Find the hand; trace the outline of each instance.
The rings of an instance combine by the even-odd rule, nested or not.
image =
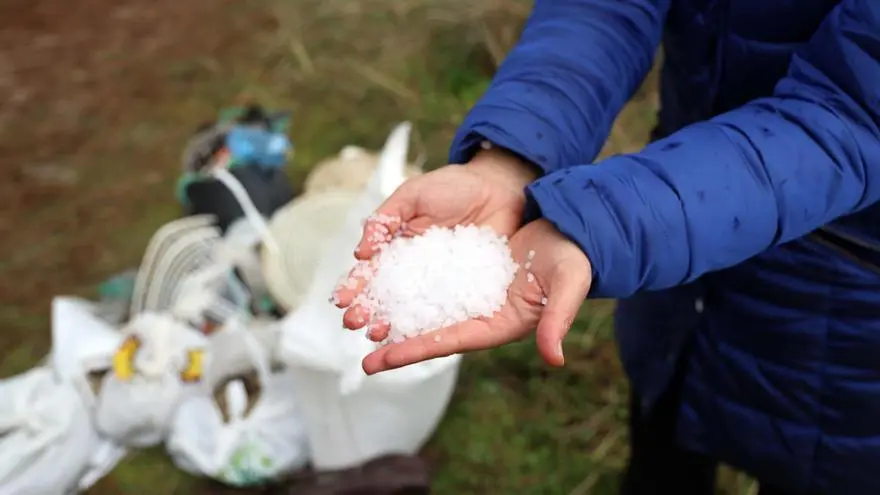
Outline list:
[[[509,237],[520,227],[525,206],[525,187],[539,176],[535,167],[500,149],[481,150],[467,165],[450,165],[406,181],[382,204],[364,226],[364,233],[354,255],[361,261],[352,271],[346,281],[346,285],[337,289],[335,298],[338,308],[349,308],[343,317],[347,325],[363,324],[370,319],[366,311],[351,302],[363,290],[364,278],[359,275],[382,244],[390,240],[393,235],[418,235],[431,226],[451,227],[462,224],[471,224],[491,227],[497,234]],[[382,330],[371,328],[370,332]]]
[[[501,150],[494,149],[481,151],[468,165],[450,165],[405,181],[377,210],[375,215],[365,223],[364,235],[354,254],[359,260],[369,260],[375,253],[378,245],[403,228],[403,235],[419,234],[431,226],[450,227],[461,224],[472,224],[491,227],[498,235],[511,236],[520,226],[525,204],[525,186],[537,178],[537,170],[514,156]]]
[[[591,264],[581,249],[561,234],[546,219],[532,221],[512,236],[510,242],[513,258],[521,265],[508,291],[508,301],[497,314],[490,318],[471,320],[398,343],[392,343],[370,354],[364,359],[363,368],[368,375],[443,356],[492,348],[523,339],[536,329],[538,349],[545,361],[552,366],[562,366],[564,362],[562,342],[587,294],[592,282]],[[388,328],[374,328],[369,335],[373,340],[382,340],[387,336]],[[364,324],[347,317],[344,322],[348,328],[356,329]],[[529,260],[529,252],[534,252],[533,258]]]

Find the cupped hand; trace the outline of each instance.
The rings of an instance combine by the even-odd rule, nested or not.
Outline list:
[[[470,224],[490,227],[499,235],[509,237],[520,227],[526,202],[525,187],[539,176],[537,169],[511,154],[499,149],[482,150],[467,165],[449,165],[406,181],[389,197],[365,223],[363,236],[354,253],[359,262],[349,275],[344,286],[338,288],[335,298],[338,307],[348,308],[344,320],[361,326],[371,318],[365,310],[351,303],[362,290],[364,282],[363,271],[368,270],[371,260],[381,246],[396,235],[418,235],[432,226],[447,227]],[[373,329],[379,333],[382,329]]]
[[[395,234],[408,235],[420,234],[431,226],[450,227],[461,224],[471,224],[491,227],[498,235],[511,236],[520,225],[525,205],[525,187],[537,177],[537,170],[507,152],[495,149],[483,151],[466,165],[449,165],[406,181],[389,197],[365,223],[364,235],[355,252],[356,259],[367,260],[374,255],[379,245]]]
[[[562,342],[589,290],[592,280],[591,264],[580,248],[561,234],[544,219],[531,222],[511,237],[510,245],[513,256],[520,267],[508,291],[508,302],[492,317],[471,320],[397,343],[389,344],[367,356],[363,362],[365,373],[372,374],[443,356],[492,348],[523,339],[535,331],[538,349],[545,361],[552,366],[562,366],[564,362]],[[361,328],[365,323],[349,312],[344,319],[345,326],[352,329]],[[371,328],[370,338],[379,342],[387,336],[388,327]]]

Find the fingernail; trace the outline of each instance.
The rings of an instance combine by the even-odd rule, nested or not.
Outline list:
[[[561,340],[557,345],[556,353],[563,361],[564,363],[563,345]]]

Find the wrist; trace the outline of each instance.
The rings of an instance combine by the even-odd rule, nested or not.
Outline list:
[[[525,160],[513,153],[504,149],[493,146],[485,141],[481,148],[465,166],[470,170],[523,196],[525,187],[541,176],[541,170],[535,165]]]

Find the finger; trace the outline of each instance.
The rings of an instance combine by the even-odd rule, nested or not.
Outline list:
[[[338,284],[333,295],[333,303],[340,308],[345,308],[351,306],[357,296],[363,292],[367,284],[366,280],[369,275],[371,268],[368,262],[358,262],[349,273],[347,277]]]
[[[343,316],[343,323],[344,327],[353,330],[357,330],[365,326],[370,320],[370,312],[365,308],[358,305],[354,305],[346,310]]]
[[[364,278],[351,276],[339,286],[334,293],[333,302],[339,308],[347,308],[353,304],[357,296],[363,292],[366,286],[366,282]]]
[[[363,235],[361,240],[354,253],[355,257],[360,260],[367,260],[371,258],[379,251],[380,247],[390,242],[397,233],[402,223],[398,217],[394,217],[378,215],[373,215],[365,222]]]
[[[363,279],[357,279],[352,282],[352,287],[343,286],[336,290],[333,299],[334,304],[339,308],[347,308],[353,305],[358,295],[363,291],[366,284]]]
[[[375,322],[370,325],[367,332],[367,337],[371,340],[375,342],[380,342],[386,339],[390,331],[390,324],[386,322],[381,321]]]
[[[403,342],[390,344],[368,355],[363,362],[364,371],[369,375],[440,357],[466,352],[488,349],[508,342],[513,339],[509,332],[498,328],[492,328],[489,322],[481,320],[470,320],[437,331],[408,339]]]
[[[413,186],[418,178],[414,178],[404,183],[387,199],[365,223],[363,236],[355,251],[355,258],[362,260],[368,260],[375,255],[381,245],[390,241],[397,233],[402,225],[414,216],[418,196],[417,192],[418,188]]]
[[[536,333],[537,346],[544,360],[552,366],[564,366],[564,357],[562,343],[572,324],[584,300],[589,289],[589,279],[575,271],[558,269],[554,271],[554,276],[550,279],[546,305],[541,314]]]

